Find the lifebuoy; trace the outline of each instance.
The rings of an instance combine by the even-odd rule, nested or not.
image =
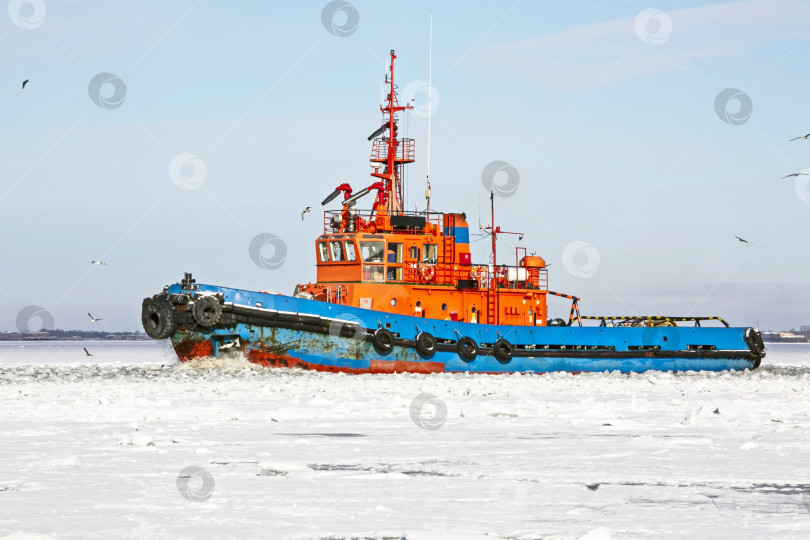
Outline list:
[[[466,362],[470,362],[475,359],[478,353],[478,344],[471,338],[464,336],[459,339],[457,343],[457,351],[459,356]]]
[[[436,353],[436,338],[427,332],[420,332],[415,339],[415,347],[420,356],[424,358],[431,358]]]
[[[433,281],[435,278],[435,267],[430,265],[422,265],[421,271],[422,277],[424,281]]]
[[[177,323],[174,310],[171,303],[165,298],[151,299],[153,298],[145,298],[142,304],[142,324],[147,335],[154,339],[165,339],[175,334],[177,327]]]
[[[381,355],[385,355],[391,352],[393,348],[394,337],[391,331],[384,328],[380,328],[375,331],[372,339],[372,343],[376,352]]]
[[[473,278],[477,281],[480,287],[484,283],[485,283],[487,272],[485,268],[481,266],[479,266],[474,268],[474,269],[471,273]]]
[[[500,363],[505,364],[510,362],[513,356],[514,350],[514,346],[506,340],[500,337],[493,345],[492,352],[493,355]]]
[[[219,322],[222,314],[222,306],[217,298],[210,296],[206,296],[196,299],[192,310],[192,314],[196,322],[202,326],[207,327],[213,326]]]

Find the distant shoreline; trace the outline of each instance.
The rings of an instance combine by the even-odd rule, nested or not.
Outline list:
[[[28,333],[6,332],[0,332],[0,341],[147,341],[152,340],[143,332],[109,332],[66,330],[50,330],[48,331],[34,332]]]

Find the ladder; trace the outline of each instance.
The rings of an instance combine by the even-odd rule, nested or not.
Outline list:
[[[445,236],[443,240],[443,265],[441,265],[442,271],[442,275],[439,282],[454,285],[454,272],[453,268],[455,260],[455,238],[453,237]]]
[[[498,310],[497,301],[497,290],[490,287],[487,292],[487,317],[486,324],[498,324],[497,317],[497,308]],[[496,283],[494,279],[489,281],[491,284]]]

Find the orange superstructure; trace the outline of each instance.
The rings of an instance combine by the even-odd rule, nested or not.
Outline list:
[[[397,113],[413,107],[399,105],[393,79],[395,54],[392,49],[386,82],[389,89],[385,105],[381,106],[383,124],[368,138],[373,140],[371,157],[373,184],[355,193],[348,184],[342,184],[321,204],[326,205],[343,193],[342,210],[324,212],[324,232],[316,241],[317,278],[315,283],[303,284],[296,287],[296,295],[331,303],[427,318],[479,323],[524,326],[541,326],[547,324],[546,298],[549,293],[545,260],[518,248],[512,265],[496,264],[496,239],[499,234],[508,234],[493,225],[487,229],[492,238],[493,255],[491,264],[477,266],[472,263],[469,242],[469,230],[465,214],[432,212],[407,212],[403,210],[402,168],[415,159],[414,140],[397,138]],[[357,210],[355,201],[376,189],[376,197],[372,211]]]

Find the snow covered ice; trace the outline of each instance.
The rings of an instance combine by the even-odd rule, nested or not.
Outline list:
[[[25,538],[181,538],[204,537],[431,539],[648,538],[810,538],[810,345],[770,345],[762,368],[753,372],[693,373],[501,375],[349,375],[265,369],[236,360],[180,365],[162,343],[0,343],[0,537]],[[84,359],[83,345],[96,356]]]

